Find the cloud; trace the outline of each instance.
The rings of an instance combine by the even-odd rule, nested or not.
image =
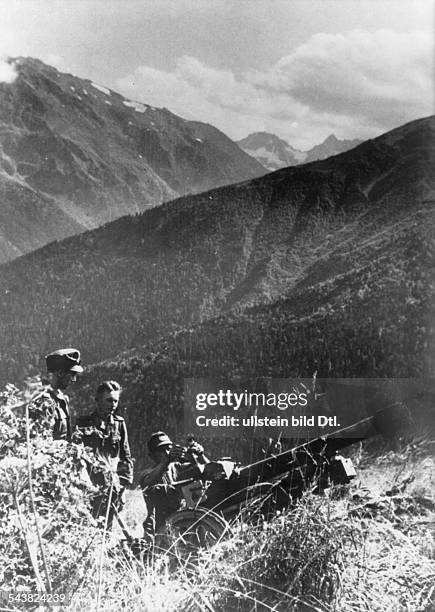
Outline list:
[[[0,56],[0,83],[12,83],[17,78],[18,74],[14,65],[14,61],[10,62],[7,58],[14,58],[20,55],[16,53],[5,54],[5,53]],[[56,68],[61,71],[66,69],[64,61],[61,56],[52,54],[43,54],[38,58],[42,61]]]
[[[292,54],[283,58],[267,73],[251,73],[247,79],[255,85],[287,94],[300,102],[309,106],[312,111],[349,115],[382,127],[433,112],[433,43],[431,35],[426,32],[393,32],[384,30],[373,32],[356,30],[343,34],[317,34],[294,50]]]
[[[196,112],[204,113],[216,107],[231,112],[247,114],[267,114],[284,112],[287,106],[288,100],[287,95],[276,95],[272,105],[269,93],[243,80],[237,80],[235,76],[231,71],[219,70],[208,66],[199,60],[189,56],[182,56],[177,62],[176,69],[172,72],[161,71],[147,66],[140,67],[132,74],[117,81],[117,85],[125,92],[132,96],[147,96],[146,102],[158,105],[166,105],[176,109],[184,115],[189,115],[193,118],[198,118]],[[300,106],[295,102],[295,107]]]
[[[265,129],[277,129],[277,125],[282,128],[282,124],[287,126],[305,114],[307,109],[295,100],[291,100],[287,94],[271,93],[263,88],[250,83],[244,78],[237,78],[231,71],[221,70],[208,66],[196,58],[189,56],[184,56],[178,59],[175,69],[171,72],[160,70],[147,66],[141,66],[131,74],[117,81],[115,87],[128,97],[142,101],[155,106],[165,106],[175,113],[187,119],[198,120],[213,124],[235,139],[241,138],[250,132]]]
[[[429,32],[394,32],[385,30],[373,32],[355,30],[339,34],[315,34],[268,69],[237,75],[230,71],[214,68],[191,56],[180,57],[172,71],[159,70],[148,66],[140,66],[132,73],[117,81],[116,85],[125,95],[156,106],[165,106],[183,117],[212,123],[235,139],[243,137],[250,131],[272,131],[286,138],[293,146],[308,148],[322,140],[333,131],[340,138],[372,137],[408,121],[433,113],[433,42]]]
[[[12,83],[17,76],[17,74],[13,65],[9,63],[4,59],[0,57],[0,83]]]

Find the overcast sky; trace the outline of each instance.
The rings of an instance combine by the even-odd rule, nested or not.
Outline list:
[[[369,138],[411,120],[434,113],[434,0],[0,0],[0,56],[36,56],[61,70],[94,80],[137,100],[168,109],[183,117],[211,123],[236,140],[254,131],[270,131],[284,138],[295,147],[306,149],[321,141],[333,132],[340,138]],[[0,79],[8,79],[8,70],[0,63]]]

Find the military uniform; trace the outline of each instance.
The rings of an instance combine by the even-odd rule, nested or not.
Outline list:
[[[168,517],[181,507],[182,495],[180,488],[173,485],[184,476],[188,478],[188,471],[196,462],[191,454],[185,463],[177,461],[168,461],[167,466],[163,463],[157,463],[158,459],[154,459],[155,466],[143,471],[140,478],[140,484],[147,509],[147,516],[143,524],[145,538],[152,542],[156,534],[164,525]],[[148,442],[149,455],[153,457],[153,453],[162,448],[172,447],[172,440],[163,432],[159,431],[154,433]],[[203,456],[203,448],[196,443],[190,446],[190,451],[195,450],[196,457]]]
[[[77,419],[75,430],[72,437],[73,442],[80,443],[92,449],[97,460],[100,464],[101,469],[97,466],[88,466],[88,471],[92,484],[99,488],[99,493],[92,499],[92,513],[95,518],[106,514],[110,488],[113,484],[111,510],[109,514],[109,523],[111,523],[114,511],[119,509],[125,485],[131,483],[133,479],[133,462],[130,450],[125,420],[117,415],[110,415],[104,422],[95,411],[91,414]],[[121,462],[123,470],[121,480],[118,474],[118,468]]]
[[[168,517],[180,507],[182,498],[181,491],[172,485],[178,480],[180,468],[180,464],[175,462],[169,464],[164,472],[155,484],[148,486],[145,483],[148,476],[153,470],[151,468],[143,471],[140,484],[147,509],[147,515],[143,525],[145,538],[153,541],[156,534],[163,525]]]
[[[53,439],[58,440],[65,440],[70,441],[71,437],[71,419],[69,405],[69,397],[59,389],[55,389],[51,387],[47,387],[44,392],[32,401],[29,406],[29,414],[34,420],[44,417],[48,419],[51,424],[52,428]]]
[[[56,350],[45,357],[48,372],[53,374],[54,384],[49,386],[36,398],[29,404],[29,416],[36,420],[44,417],[51,422],[53,439],[71,441],[71,421],[69,403],[69,398],[63,391],[69,384],[75,380],[76,375],[82,373],[83,369],[81,363],[80,351],[73,348]]]

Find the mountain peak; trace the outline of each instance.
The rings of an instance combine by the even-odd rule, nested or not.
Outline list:
[[[334,144],[340,142],[340,140],[334,135],[336,134],[331,133],[323,142],[323,144]]]
[[[38,59],[27,57],[15,57],[8,60],[17,74],[16,78],[0,84],[0,191],[2,203],[0,210],[0,263],[47,243],[100,225],[126,214],[134,214],[178,196],[250,179],[264,174],[264,168],[215,127],[198,122],[185,120],[169,111],[128,99],[99,83],[57,70]]]
[[[295,165],[302,162],[305,155],[300,151],[295,149],[284,140],[274,134],[266,132],[256,132],[237,142],[241,149],[259,161],[263,166],[272,171],[286,166]]]
[[[348,150],[356,146],[362,142],[361,140],[340,140],[332,133],[320,144],[313,147],[307,151],[301,151],[294,148],[284,140],[273,134],[265,132],[256,132],[249,135],[237,143],[245,152],[254,157],[264,166],[269,170],[272,171],[289,166],[294,166],[326,158]]]

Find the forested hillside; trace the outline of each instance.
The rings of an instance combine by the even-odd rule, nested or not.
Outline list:
[[[110,378],[118,379],[125,388],[123,404],[130,425],[133,447],[142,462],[145,457],[144,443],[152,430],[163,428],[178,437],[182,432],[184,377],[210,377],[227,382],[235,388],[255,388],[264,378],[311,377],[316,371],[318,377],[415,378],[431,377],[435,363],[435,343],[433,322],[435,318],[435,221],[432,201],[397,223],[393,232],[380,232],[379,237],[361,243],[362,258],[355,250],[353,257],[331,253],[324,261],[324,270],[330,270],[319,283],[320,268],[313,267],[306,278],[295,286],[292,296],[269,305],[245,310],[243,314],[227,314],[191,329],[178,332],[156,343],[137,349],[92,367],[75,391],[77,409],[87,405],[86,398],[91,397],[95,381]],[[422,394],[409,406],[430,422],[430,415],[421,414],[428,406]]]
[[[348,316],[371,329],[365,306],[349,311],[355,299],[363,299],[367,293],[379,302],[373,313],[409,335],[412,328],[395,316],[396,308],[427,308],[425,301],[415,303],[414,289],[404,290],[409,279],[419,291],[428,291],[428,279],[432,271],[431,226],[435,185],[434,168],[434,118],[415,121],[339,156],[298,168],[285,169],[253,181],[174,201],[135,217],[126,217],[99,229],[51,245],[0,268],[0,315],[2,338],[1,375],[9,381],[28,373],[35,373],[44,365],[40,357],[47,351],[67,344],[81,347],[85,363],[98,362],[230,311],[244,325],[241,309],[289,296],[292,307],[276,306],[286,327],[293,329],[292,319],[308,321],[303,325],[313,325],[313,315],[320,315],[333,329],[338,326],[327,304],[335,304],[336,312],[352,312]],[[291,345],[278,325],[277,340],[269,323],[263,341],[258,333],[261,351],[254,351],[257,359],[268,343],[278,368],[293,362],[278,353],[275,345]],[[225,359],[235,364],[239,355],[250,355],[245,342],[231,332],[225,342],[235,343]],[[297,343],[305,357],[314,347],[308,335],[308,344],[302,335]],[[384,342],[385,336],[377,319],[370,334]],[[364,350],[359,338],[354,345],[359,352]],[[357,373],[358,351],[351,367]],[[217,345],[225,345],[219,333]]]

